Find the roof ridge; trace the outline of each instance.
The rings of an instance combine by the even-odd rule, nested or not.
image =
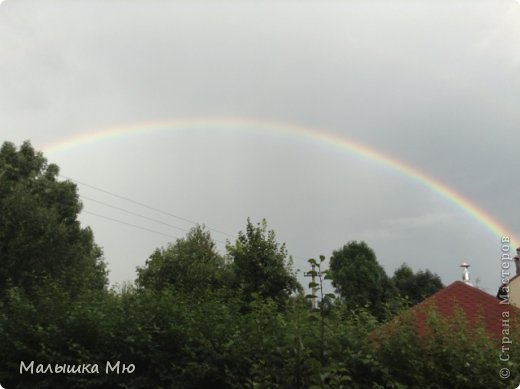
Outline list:
[[[496,297],[482,290],[472,286],[468,285],[461,281],[457,280],[433,294],[428,297],[424,300],[415,306],[420,305],[429,301],[430,300],[434,300],[438,298],[443,296],[444,294],[449,293],[458,286],[466,287],[468,291],[476,292],[475,293],[484,295],[486,298],[490,298],[496,301]]]
[[[502,305],[497,297],[475,287],[468,285],[461,281],[457,280],[427,298],[421,302],[410,308],[413,310],[419,309],[430,304],[438,305],[448,298],[451,300],[457,300],[459,304],[463,303],[460,298],[464,300],[472,300],[480,305],[490,304],[497,305]],[[511,304],[508,305],[515,311],[519,312],[520,308]],[[469,292],[464,296],[460,296],[461,292]]]

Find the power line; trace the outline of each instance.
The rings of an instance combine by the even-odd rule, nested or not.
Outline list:
[[[124,212],[128,214],[142,218],[159,224],[172,228],[185,232],[189,232],[188,230],[162,221],[157,219],[152,218],[120,207],[116,206],[82,195],[80,195],[80,198],[100,204],[104,206],[118,210]],[[225,242],[215,239],[214,240],[219,243],[226,244]]]
[[[117,219],[107,216],[84,210],[81,212],[87,214],[97,217],[101,218],[117,223],[135,228],[166,237],[174,239],[181,239],[177,236],[169,235],[162,232],[151,229],[138,225],[130,223]],[[293,258],[303,259],[303,257],[298,256],[294,256],[288,255]],[[217,240],[213,240],[220,243],[225,244],[227,243]],[[296,271],[301,271],[301,269],[297,267]]]
[[[146,231],[174,239],[178,239],[179,237],[174,236],[162,233],[162,232],[150,229],[137,225],[130,223],[125,222],[117,219],[91,212],[83,210],[82,212],[90,215],[98,217],[115,222],[121,224],[129,226]]]
[[[154,211],[195,225],[199,225],[200,223],[190,219],[185,218],[180,216],[151,206],[135,200],[129,198],[103,189],[80,181],[74,179],[60,174],[59,176],[63,178],[106,194],[140,206]],[[235,236],[228,233],[214,228],[206,227],[211,231],[219,233],[233,238]]]
[[[100,204],[104,206],[118,210],[129,214],[135,216],[148,220],[176,229],[180,230],[184,232],[188,232],[188,230],[183,228],[166,223],[161,221],[157,219],[151,218],[141,214],[133,212],[129,210],[100,201],[80,194],[80,198],[93,202]]]
[[[60,177],[109,195],[129,202],[165,215],[196,225],[200,225],[200,223],[148,205],[138,201],[129,198],[103,189],[77,180],[60,174]],[[188,230],[164,222],[150,217],[133,212],[124,208],[119,207],[94,199],[79,194],[81,198],[98,203],[105,206],[151,221],[186,232],[188,232]],[[170,235],[138,225],[126,222],[106,216],[84,210],[81,212],[88,214],[118,223],[167,237],[177,239],[178,237]],[[234,235],[223,231],[205,226],[208,230],[229,236],[230,237],[234,238]],[[228,243],[216,239],[212,239],[216,242],[226,245]],[[293,258],[300,259],[305,259],[301,256],[289,255]]]

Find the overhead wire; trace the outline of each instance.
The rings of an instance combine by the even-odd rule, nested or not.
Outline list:
[[[65,179],[95,190],[134,204],[177,219],[194,225],[198,225],[202,224],[193,220],[185,218],[152,206],[112,192],[61,174],[59,176]],[[137,213],[121,207],[117,206],[89,197],[83,195],[79,195],[80,198],[97,203],[104,206],[135,216],[172,228],[185,232],[189,230]],[[130,223],[104,215],[84,210],[82,212],[114,222],[132,227],[171,238],[178,239],[179,237],[167,234],[145,227],[136,224]],[[214,228],[206,227],[208,230],[222,234],[231,237],[235,236],[231,234]],[[225,245],[228,243],[214,238],[213,238],[214,241]],[[304,257],[292,255],[293,258],[302,259]]]
[[[139,217],[143,219],[151,221],[162,225],[182,231],[187,233],[189,230],[164,222],[160,220],[143,215],[129,210],[124,208],[120,207],[101,201],[82,195],[80,195],[80,198],[100,204],[104,206],[124,212],[131,215]],[[213,240],[219,243],[226,244],[226,243],[220,240],[214,239]]]
[[[141,226],[116,219],[105,215],[101,215],[96,213],[84,210],[82,212],[90,215],[98,217],[121,224],[129,226],[146,231],[167,237],[175,239],[178,239],[179,237],[171,235],[166,234],[159,231],[158,231]]]
[[[80,181],[64,175],[60,174],[59,176],[63,178],[81,185],[120,199],[151,210],[183,221],[195,225],[200,225],[201,223],[195,221],[166,211],[149,205],[121,195],[106,190]],[[231,237],[235,236],[224,231],[213,228],[206,226],[208,230],[225,235]]]

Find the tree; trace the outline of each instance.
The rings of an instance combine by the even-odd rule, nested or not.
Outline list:
[[[421,270],[416,273],[404,262],[399,268],[395,270],[392,281],[401,296],[409,301],[411,305],[415,305],[444,287],[440,278],[438,275],[432,273],[428,270],[423,271]]]
[[[169,287],[186,290],[200,290],[218,286],[221,282],[224,270],[224,259],[218,252],[209,232],[202,226],[196,226],[190,230],[185,238],[178,239],[166,248],[156,249],[146,262],[145,266],[137,268],[138,275],[137,285],[143,288],[150,288],[159,290]]]
[[[327,304],[330,310],[330,303],[335,297],[335,295],[331,293],[323,294],[323,279],[331,279],[328,275],[329,271],[324,269],[322,271],[322,265],[325,260],[325,256],[321,255],[319,262],[312,258],[308,260],[312,270],[305,275],[312,277],[309,287],[311,290],[311,294],[307,295],[306,297],[311,299],[312,303],[312,308],[315,309],[315,305],[318,297],[317,292],[319,290],[320,301],[319,308],[320,334],[320,361],[323,366],[325,363],[325,310]]]
[[[256,293],[262,298],[270,298],[281,305],[294,291],[303,290],[291,268],[292,260],[287,258],[287,252],[284,244],[280,245],[276,242],[274,230],[268,230],[265,219],[255,226],[248,218],[245,233],[239,231],[239,235],[234,245],[228,244],[227,249],[231,259],[235,277],[235,281],[245,295],[246,299],[250,299],[252,294]]]
[[[337,292],[351,308],[367,306],[371,312],[378,317],[382,317],[384,309],[384,303],[390,300],[395,294],[395,290],[384,270],[379,264],[373,250],[364,242],[351,241],[339,249],[334,251],[330,260],[330,276],[332,280],[332,284],[336,289]]]
[[[471,321],[461,308],[456,306],[449,316],[443,315],[433,306],[419,308],[424,316],[424,332],[418,329],[418,318],[410,310],[380,328],[371,335],[376,346],[374,351],[380,370],[371,376],[386,387],[400,388],[411,387],[446,388],[500,388],[513,387],[512,383],[518,382],[519,372],[517,363],[510,360],[505,361],[498,358],[496,349],[501,340],[487,332],[484,320]],[[519,331],[516,329],[510,333],[511,347],[518,351],[517,343]],[[512,376],[505,379],[498,374],[501,369]]]
[[[92,231],[88,228],[82,228],[77,217],[82,208],[75,185],[69,181],[57,181],[59,170],[58,166],[48,163],[41,152],[36,152],[29,142],[24,142],[18,151],[12,143],[5,142],[0,149],[0,291],[12,287],[19,287],[29,293],[40,285],[51,282],[61,286],[73,294],[85,288],[102,289],[107,285],[107,273],[100,248],[94,243]]]

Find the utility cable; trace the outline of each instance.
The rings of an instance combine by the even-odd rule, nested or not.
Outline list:
[[[165,234],[161,232],[137,225],[130,223],[125,222],[117,219],[91,212],[83,210],[82,213],[84,213],[111,221],[121,224],[153,233],[167,237],[175,239],[176,239],[180,238],[175,236]]]
[[[103,189],[60,174],[58,175],[65,179],[95,190],[123,200],[168,216],[196,225],[200,225],[200,223],[148,205],[138,201],[129,198]],[[132,212],[132,211],[93,199],[86,196],[80,195],[81,198],[98,203],[105,206],[145,219],[176,229],[187,232],[188,230],[137,213]],[[177,237],[165,234],[164,233],[126,222],[106,216],[97,214],[83,210],[82,212],[122,224],[171,238],[179,239]],[[216,229],[205,226],[209,230],[215,232],[234,238],[235,235]],[[291,255],[294,258],[304,260],[302,256]],[[227,243],[219,240],[213,239],[216,242],[226,245]]]
[[[80,195],[80,198],[100,204],[104,206],[118,210],[134,216],[136,216],[162,225],[179,230],[185,232],[189,232],[189,230],[164,222],[160,220],[149,217],[117,206],[110,204],[82,195]],[[224,242],[216,239],[212,239],[215,241],[222,244],[227,244]]]
[[[59,176],[63,178],[98,191],[120,199],[154,211],[175,218],[195,225],[199,225],[200,223],[160,209],[156,208],[135,200],[129,198],[106,190],[74,179],[60,174]],[[208,230],[215,232],[234,238],[234,235],[228,233],[214,228],[207,227]]]

